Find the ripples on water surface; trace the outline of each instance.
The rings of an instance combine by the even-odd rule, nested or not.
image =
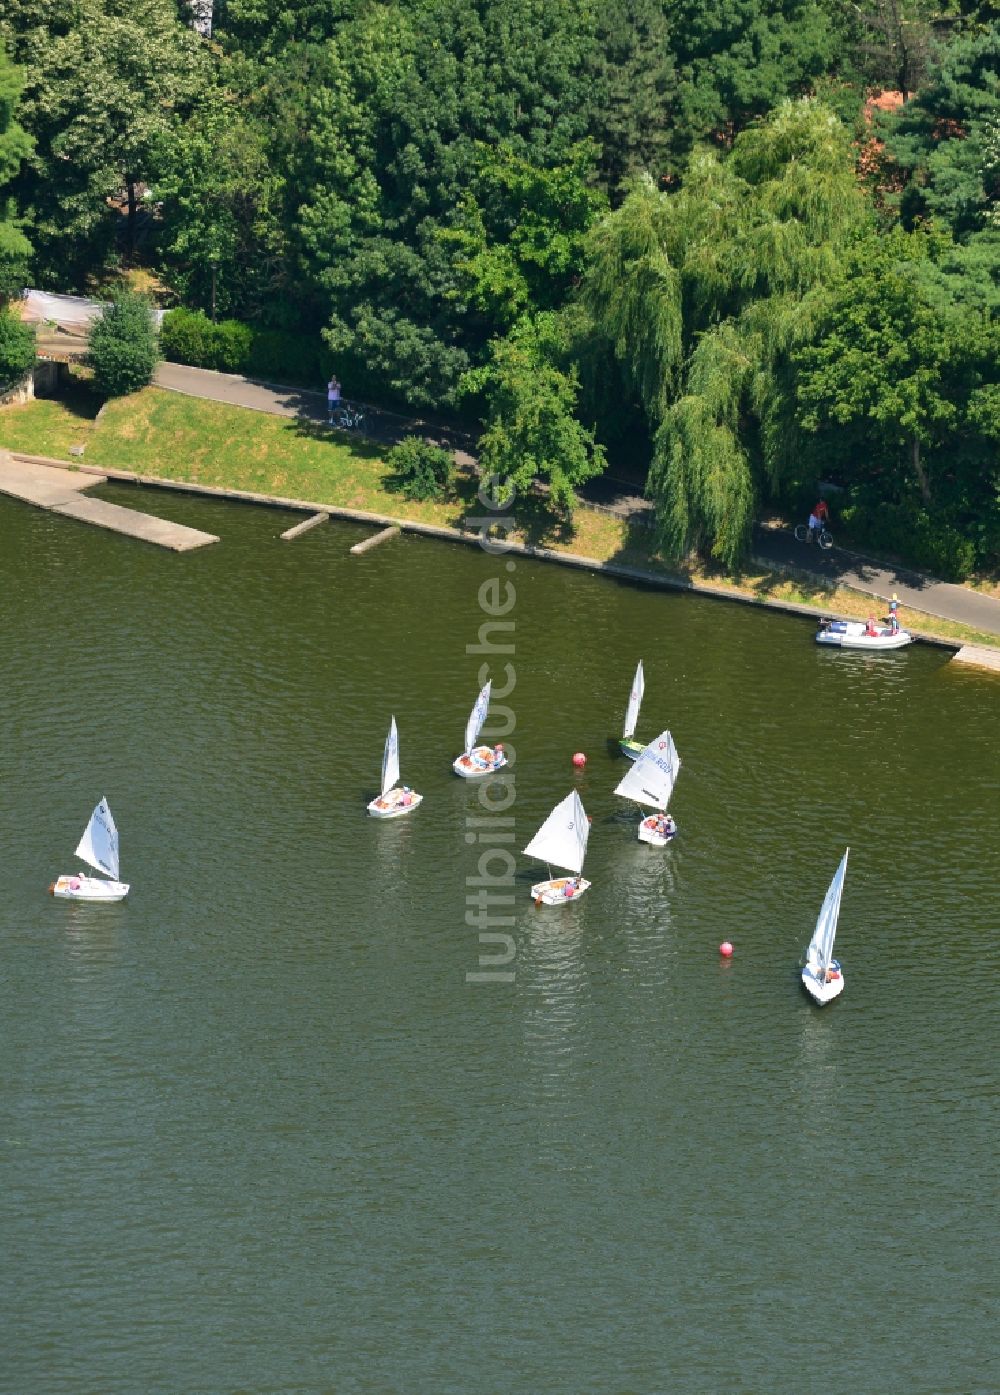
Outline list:
[[[516,983],[469,987],[478,947],[463,902],[479,851],[462,838],[477,793],[449,773],[476,689],[477,586],[498,567],[477,551],[405,538],[350,559],[354,530],[334,525],[281,545],[282,515],[163,496],[141,496],[149,508],[222,534],[221,545],[180,558],[0,501],[4,697],[0,751],[0,835],[4,866],[2,1124],[4,1353],[0,1387],[18,1395],[388,1392],[422,1395],[705,1392],[986,1392],[1000,1387],[989,1353],[995,1289],[986,1203],[992,1181],[998,684],[951,670],[933,649],[877,658],[817,652],[803,622],[521,562],[516,573],[517,848],[575,781],[593,820],[587,898],[565,910],[534,910],[527,895],[534,868],[518,859]],[[623,768],[609,753],[638,656],[647,670],[640,736],[671,726],[683,761],[674,807],[682,836],[662,855],[639,846],[610,793]],[[130,898],[122,907],[79,907],[44,896],[102,792],[117,816]],[[852,847],[838,946],[848,976],[844,998],[821,1014],[804,1000],[794,966],[846,844]],[[413,820],[380,826],[365,818],[390,713],[400,724],[403,777],[426,795]],[[569,766],[574,749],[591,757],[582,776]]]

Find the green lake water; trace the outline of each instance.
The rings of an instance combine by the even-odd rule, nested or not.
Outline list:
[[[105,495],[221,534],[221,544],[180,557],[0,499],[2,666],[0,829],[5,894],[0,920],[0,1389],[13,1395],[593,1395],[996,1392],[995,1086],[1000,684],[921,646],[888,657],[819,651],[809,622],[518,560],[513,570],[478,549],[404,537],[352,559],[361,530],[340,523],[279,543],[294,515],[117,487]],[[479,870],[478,831],[500,827],[451,768],[478,685],[481,583],[512,582],[513,674],[514,955],[511,981],[474,982],[484,948],[465,916]],[[683,763],[672,807],[682,833],[665,852],[641,847],[611,792],[625,765],[611,750],[638,657],[647,673],[640,737],[671,727]],[[586,898],[568,908],[535,909],[527,890],[540,869],[519,854],[551,807],[576,786],[592,819]],[[46,896],[102,793],[116,815],[130,897],[121,906],[80,906]],[[802,994],[795,966],[846,845],[852,848],[836,949],[847,974],[843,998],[820,1012]],[[426,797],[412,818],[383,825],[367,818],[390,714],[399,722],[403,777]]]

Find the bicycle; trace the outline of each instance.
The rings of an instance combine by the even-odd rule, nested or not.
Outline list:
[[[794,533],[796,540],[802,543],[811,542],[810,533],[815,531],[817,544],[825,551],[833,546],[833,536],[825,525],[816,530],[811,530],[806,524],[800,524],[795,526]]]
[[[328,424],[338,429],[353,430],[360,428],[364,421],[364,413],[348,404],[341,402],[328,417]]]

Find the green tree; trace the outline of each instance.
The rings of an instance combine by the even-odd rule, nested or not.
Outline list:
[[[878,482],[884,499],[899,500],[914,492],[924,506],[935,503],[976,512],[997,507],[983,485],[983,467],[995,450],[969,437],[992,434],[988,409],[1000,377],[996,357],[997,333],[979,313],[957,305],[946,306],[930,293],[922,269],[946,253],[948,239],[896,229],[891,235],[861,239],[851,251],[842,283],[832,289],[818,325],[815,343],[797,350],[799,419],[809,432],[850,430],[856,454],[851,475],[865,483]]]
[[[14,118],[23,87],[23,76],[10,62],[0,43],[0,305],[16,289],[24,283],[27,262],[32,249],[16,218],[13,200],[4,194],[4,189],[18,173],[22,163],[31,154],[32,141]]]
[[[869,217],[856,181],[849,135],[830,112],[815,102],[784,103],[770,118],[740,133],[727,160],[704,148],[693,153],[679,193],[660,193],[647,181],[594,230],[583,296],[597,334],[613,347],[628,389],[643,405],[655,443],[649,482],[665,549],[676,557],[700,547],[733,566],[746,551],[757,500],[789,480],[797,460],[790,354],[810,337],[820,289],[838,277],[841,252],[851,233]]]
[[[2,25],[26,76],[21,119],[36,141],[35,154],[19,181],[17,195],[32,221],[38,264],[46,281],[63,289],[82,285],[87,273],[101,268],[110,255],[120,221],[125,260],[134,255],[142,184],[154,183],[159,172],[155,157],[164,147],[164,138],[176,132],[212,78],[208,48],[180,18],[176,0],[134,0],[126,6],[99,0],[79,0],[38,13],[32,0],[11,0],[5,7]],[[116,203],[124,210],[124,220],[112,210]]]
[[[460,292],[465,302],[482,316],[487,332],[508,331],[525,313],[552,310],[562,304],[583,270],[586,231],[608,205],[595,183],[597,149],[592,142],[584,142],[570,149],[567,160],[553,168],[541,168],[516,154],[508,144],[491,147],[480,144],[473,187],[462,200],[453,227],[441,233],[443,242],[452,249]]]
[[[908,228],[929,217],[946,226],[961,241],[991,225],[1000,206],[1000,161],[997,157],[1000,128],[1000,30],[995,25],[981,33],[959,36],[934,51],[932,64],[919,93],[898,112],[882,120],[887,148],[906,182],[900,201],[900,215]]]
[[[714,134],[730,141],[739,131],[789,98],[810,93],[819,77],[837,69],[843,53],[848,22],[844,8],[818,0],[791,0],[780,5],[759,4],[759,0],[679,0],[669,8],[674,62],[681,77],[674,116],[675,150],[681,158],[694,143]]]
[[[273,172],[264,126],[235,94],[218,88],[179,129],[163,133],[154,160],[160,171],[153,193],[162,210],[162,231],[158,240],[158,262],[165,279],[185,304],[202,308],[213,318],[233,312],[259,319],[288,286],[288,237],[281,223],[283,184],[280,174]]]
[[[589,108],[589,132],[598,144],[602,177],[607,192],[616,199],[629,177],[647,172],[657,178],[677,163],[675,153],[679,134],[675,114],[681,80],[672,51],[670,21],[662,0],[608,0],[599,8],[593,58],[593,88]]]
[[[510,480],[513,488],[524,495],[532,491],[537,481],[547,486],[547,505],[556,512],[568,512],[576,502],[575,488],[605,469],[605,450],[577,418],[579,383],[574,371],[564,371],[557,366],[558,325],[551,315],[543,315],[534,323],[524,321],[510,337],[493,343],[490,365],[466,375],[464,391],[484,394],[488,403],[488,422],[479,444],[479,463],[483,473]]]
[[[0,314],[0,388],[22,380],[35,361],[35,334],[31,327],[23,323],[7,309],[1,309]]]
[[[570,161],[572,147],[586,137],[594,23],[589,0],[570,0],[563,6],[539,6],[532,0],[500,0],[494,5],[473,8],[462,0],[423,0],[418,5],[373,5],[342,25],[329,45],[295,56],[287,50],[272,92],[282,114],[275,120],[304,302],[329,305],[327,340],[345,369],[369,390],[387,391],[421,405],[452,402],[458,380],[491,335],[503,329],[465,300],[468,281],[441,234],[455,224],[456,211],[476,178],[479,144],[506,145],[513,157],[539,170],[554,171]],[[306,66],[329,75],[317,86],[294,75]]]
[[[152,379],[158,357],[157,338],[151,305],[144,297],[123,291],[114,302],[106,306],[91,328],[89,339],[88,364],[93,369],[95,385],[100,393],[109,397],[125,395],[148,385]]]

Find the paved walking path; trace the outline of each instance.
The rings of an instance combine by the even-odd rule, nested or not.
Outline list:
[[[240,376],[161,361],[157,368],[154,381],[157,386],[183,394],[280,416],[326,424],[327,404],[324,392],[270,385]],[[391,447],[412,434],[426,434],[455,450],[461,463],[471,463],[473,458],[468,452],[473,442],[470,436],[453,425],[426,418],[406,416],[365,404],[357,404],[365,416],[360,432],[367,438]]]
[[[1000,635],[1000,601],[964,587],[935,581],[914,572],[875,562],[837,548],[824,553],[796,542],[791,532],[760,528],[755,533],[753,554],[767,564],[790,567],[886,600],[895,592],[901,604],[944,619],[966,624],[985,633]],[[326,422],[326,403],[324,393],[263,384],[238,376],[163,362],[157,368],[156,385],[177,392],[281,416]],[[459,463],[472,464],[475,439],[454,427],[429,419],[412,418],[365,405],[364,435],[389,446],[416,432],[423,432],[456,450]],[[593,480],[584,490],[585,499],[632,521],[651,519],[652,507],[637,484],[606,476]]]
[[[815,575],[832,584],[844,585],[887,601],[896,593],[901,606],[967,625],[983,632],[1000,636],[1000,601],[962,586],[940,582],[910,570],[871,560],[835,547],[825,552],[812,545],[797,542],[792,531],[761,528],[756,531],[753,546],[754,556],[767,563],[791,567]]]

